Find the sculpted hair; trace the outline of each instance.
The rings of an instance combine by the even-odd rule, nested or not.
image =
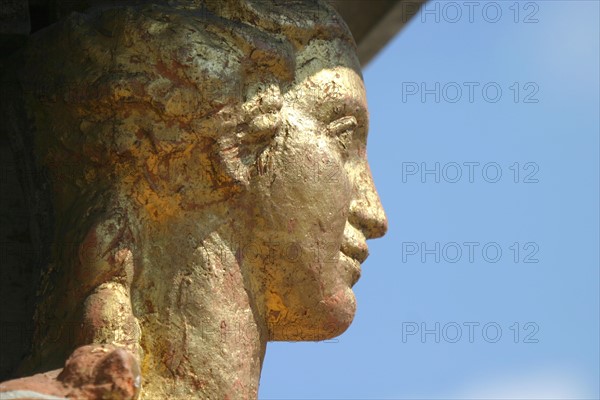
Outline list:
[[[86,166],[111,174],[127,176],[140,170],[139,159],[158,152],[165,157],[188,150],[193,143],[203,146],[214,146],[217,155],[236,147],[249,164],[255,161],[261,146],[268,145],[278,118],[263,118],[265,114],[275,114],[281,107],[281,96],[297,77],[296,73],[314,60],[298,59],[297,54],[312,41],[341,40],[355,47],[350,32],[331,6],[322,1],[294,1],[188,0],[184,1],[154,2],[131,1],[127,6],[110,7],[110,1],[87,1],[87,10],[71,13],[63,20],[32,37],[22,61],[20,81],[33,111],[33,131],[38,120],[50,132],[43,132],[35,148],[50,149],[39,155],[41,163],[48,166],[55,179],[86,181]],[[58,1],[64,14],[78,2]],[[233,183],[243,178],[229,167],[227,173]],[[86,2],[76,5],[80,10],[86,7]],[[252,141],[252,149],[243,147]],[[74,124],[80,129],[73,133]]]

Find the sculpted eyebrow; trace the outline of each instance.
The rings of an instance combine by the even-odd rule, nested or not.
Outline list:
[[[368,112],[366,108],[360,101],[354,99],[348,98],[343,99],[337,99],[333,100],[329,99],[321,103],[316,106],[327,106],[326,109],[331,110],[327,116],[331,120],[351,115],[356,117],[359,121],[364,119],[368,116]]]

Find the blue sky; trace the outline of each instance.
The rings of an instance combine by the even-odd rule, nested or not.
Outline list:
[[[332,341],[313,343],[269,343],[260,386],[260,399],[367,399],[534,398],[599,399],[599,135],[599,17],[599,1],[474,2],[472,19],[464,2],[429,2],[426,6],[433,13],[419,14],[364,70],[371,115],[369,157],[375,181],[390,222],[387,237],[369,243],[371,255],[363,266],[363,276],[355,288],[359,308],[354,323],[346,333]]]

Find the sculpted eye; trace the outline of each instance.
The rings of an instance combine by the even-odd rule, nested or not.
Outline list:
[[[358,124],[356,118],[353,116],[345,116],[334,121],[330,123],[327,127],[327,131],[328,135],[333,136],[338,136],[338,137],[346,135],[348,133],[352,133],[356,128]]]
[[[341,147],[345,150],[347,150],[351,142],[356,128],[358,124],[356,118],[353,116],[345,116],[334,121],[330,123],[327,127],[327,134],[331,137],[336,139],[340,147]]]

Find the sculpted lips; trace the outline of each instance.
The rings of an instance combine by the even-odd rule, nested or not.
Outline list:
[[[350,275],[351,287],[359,280],[361,273],[361,269],[360,265],[368,256],[368,248],[363,234],[355,228],[350,223],[346,223],[343,241],[341,247],[341,257],[347,261],[343,263],[347,272]]]
[[[369,254],[368,249],[364,235],[360,231],[353,227],[350,223],[346,223],[344,233],[344,237],[341,248],[342,253],[351,258],[361,263],[365,261]]]

